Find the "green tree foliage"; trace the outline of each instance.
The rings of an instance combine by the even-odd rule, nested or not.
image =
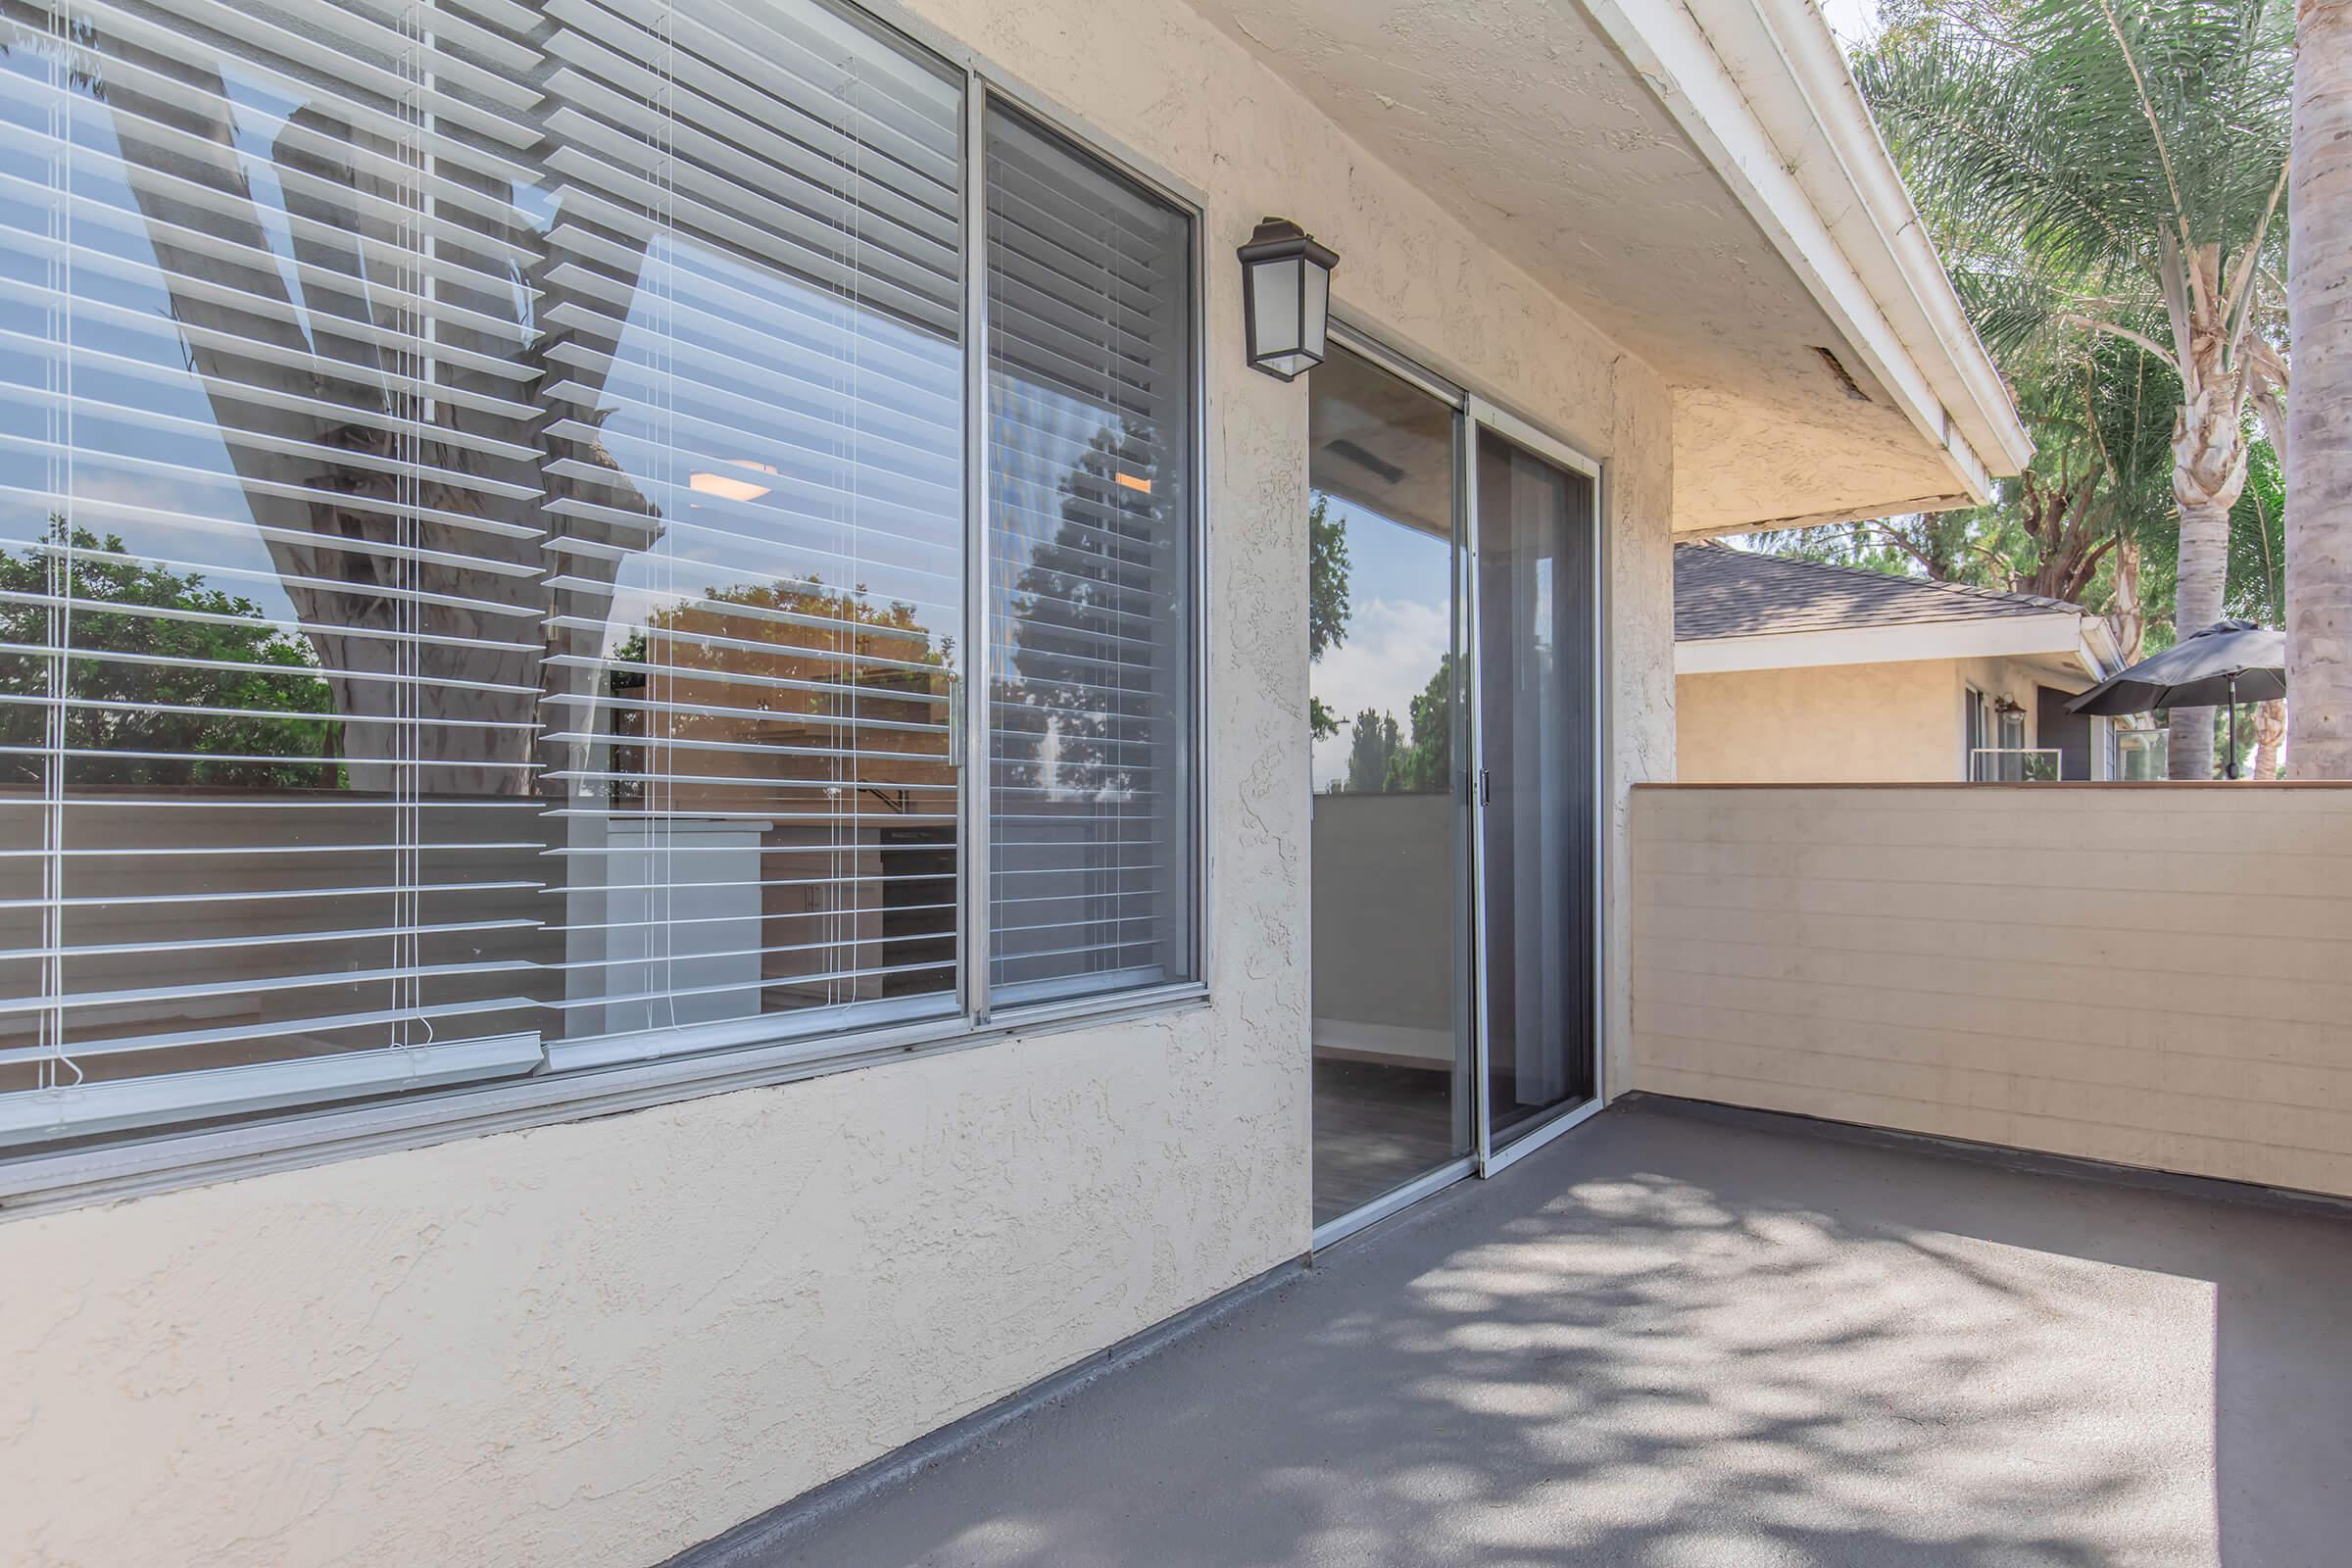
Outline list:
[[[1450,788],[1452,770],[1450,747],[1454,685],[1451,653],[1443,656],[1439,666],[1422,693],[1409,700],[1410,744],[1390,760],[1388,789],[1394,792],[1439,792]]]
[[[1161,530],[1164,494],[1118,485],[1114,476],[1151,471],[1159,459],[1157,438],[1149,426],[1122,422],[1098,428],[1085,452],[1058,483],[1062,520],[1052,539],[1037,546],[1012,587],[1010,672],[995,672],[992,706],[1012,782],[1089,794],[1121,792],[1135,786],[1129,767],[1141,757],[1136,738],[1152,698],[1141,693],[1119,698],[1126,710],[1106,710],[1103,688],[1134,680],[1133,655],[1125,649],[1147,623],[1162,636],[1183,621],[1177,607],[1148,590],[1147,567]]]
[[[1452,786],[1451,743],[1454,680],[1452,654],[1443,655],[1438,668],[1421,693],[1411,698],[1408,705],[1409,740],[1393,713],[1366,708],[1351,724],[1352,739],[1347,776],[1336,784],[1332,793],[1425,793],[1446,791]]]
[[[2021,388],[2084,357],[2067,344],[2085,335],[2110,339],[2153,361],[2171,376],[2172,618],[2193,630],[2224,612],[2234,516],[2249,475],[2252,415],[2276,425],[2287,376],[2283,277],[2294,22],[2291,0],[1889,0],[1882,37],[1855,62],[1855,74],[1978,328]],[[2176,715],[2171,757],[2176,778],[2209,776],[2211,757],[2200,714]]]
[[[1352,739],[1347,775],[1340,788],[1348,794],[1386,793],[1393,763],[1403,744],[1396,716],[1367,708],[1358,714],[1351,726]]]
[[[845,592],[812,577],[706,587],[699,599],[659,610],[618,644],[610,658],[608,692],[614,700],[611,795],[619,803],[636,807],[646,802],[646,772],[660,765],[680,769],[679,760],[649,756],[648,734],[662,743],[722,745],[740,741],[749,710],[821,724],[854,716],[914,725],[942,723],[950,641],[933,640],[910,603],[874,604],[862,583]],[[882,760],[913,768],[947,763],[946,735],[897,740],[876,751],[856,731],[826,732],[824,742],[867,751],[861,766],[870,770]],[[835,760],[768,761],[770,768],[801,768],[808,778],[830,780]],[[680,770],[709,773],[722,763],[696,763]],[[699,705],[716,699],[722,711],[702,711]],[[752,655],[743,644],[760,644],[765,652]]]
[[[1309,510],[1309,662],[1317,662],[1328,649],[1342,645],[1351,614],[1349,595],[1350,561],[1346,534],[1346,518],[1329,516],[1329,497],[1316,493]],[[1342,722],[1317,697],[1310,695],[1310,732],[1313,739],[1321,740],[1336,734]]]
[[[2229,613],[2275,627],[2285,621],[2284,524],[2285,507],[2284,476],[2278,453],[2266,442],[2257,444],[2250,453],[2248,482],[2232,516],[2226,606]]]
[[[70,560],[72,613],[63,687],[76,705],[67,709],[64,741],[69,757],[70,781],[76,786],[212,786],[270,789],[341,787],[340,721],[311,644],[269,623],[260,605],[206,584],[205,576],[132,559],[122,537],[74,528],[68,557],[63,519],[55,519],[44,545],[0,555],[0,642],[20,649],[54,646],[51,608],[34,600],[57,597]],[[38,784],[58,660],[36,652],[0,655],[0,698],[26,699],[0,703],[0,778],[20,785]],[[136,613],[137,610],[179,612],[169,615]]]

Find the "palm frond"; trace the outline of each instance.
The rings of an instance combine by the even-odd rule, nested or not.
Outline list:
[[[2254,276],[2243,261],[2280,253],[2284,225],[2263,221],[2291,139],[2292,15],[2288,0],[1924,0],[1856,64],[1856,77],[1946,255],[2003,243],[2034,252],[2038,266],[2080,273],[2091,287],[2108,287],[2119,270],[2157,271],[2162,244],[2220,247],[2229,275]]]

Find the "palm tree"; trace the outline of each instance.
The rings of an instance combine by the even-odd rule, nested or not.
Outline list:
[[[2174,626],[2182,635],[2222,617],[2231,512],[2246,483],[2249,412],[2275,421],[2287,379],[2278,259],[2283,240],[2293,43],[2286,0],[1898,0],[1879,44],[1856,64],[1857,78],[1940,242],[1979,327],[1996,352],[2013,353],[2059,332],[2096,332],[2136,346],[2169,368],[2180,387],[2172,444],[2172,490],[2180,526]],[[2175,778],[2211,778],[2215,753],[2211,710],[2173,713],[2170,767]]]
[[[2284,457],[2292,505],[2286,514],[2290,705],[2288,765],[2295,777],[2352,778],[2352,557],[2347,554],[2346,526],[2352,517],[2352,301],[2343,298],[2345,257],[2352,254],[2352,0],[2300,0],[2294,92],[2292,199],[2300,216],[2289,249],[2288,304],[2303,378],[2302,393],[2293,401]]]

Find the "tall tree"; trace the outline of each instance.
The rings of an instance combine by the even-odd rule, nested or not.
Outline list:
[[[1343,644],[1351,614],[1349,591],[1350,559],[1346,534],[1346,517],[1329,515],[1329,496],[1318,492],[1313,498],[1308,515],[1309,551],[1309,664],[1317,664],[1328,650]],[[1335,735],[1344,722],[1310,692],[1310,737],[1318,741]]]
[[[2278,278],[2287,172],[2292,38],[2286,0],[1910,0],[1855,74],[1937,235],[1978,324],[1996,351],[2013,352],[2058,331],[2091,331],[2135,345],[2171,368],[2180,387],[2172,435],[2172,486],[2179,525],[2174,619],[2183,635],[2222,616],[2231,513],[2245,485],[2249,415],[2287,386],[2282,297]],[[2213,776],[2212,711],[2176,710],[2170,750],[2173,777]]]
[[[2292,200],[2298,219],[2289,248],[2287,301],[2302,384],[2287,413],[2286,488],[2292,503],[2286,517],[2289,728],[2287,766],[2299,778],[2352,778],[2352,283],[2347,280],[2346,258],[2352,255],[2352,0],[2298,0],[2298,58],[2294,77]]]
[[[1408,701],[1411,741],[1389,761],[1387,789],[1398,793],[1441,793],[1452,788],[1451,741],[1455,682],[1451,652],[1441,656],[1439,666],[1422,692]]]
[[[1366,707],[1351,723],[1352,736],[1348,771],[1342,792],[1355,794],[1389,792],[1393,762],[1404,744],[1395,715]]]

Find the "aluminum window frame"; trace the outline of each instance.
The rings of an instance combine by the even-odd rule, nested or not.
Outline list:
[[[0,1152],[0,1221],[191,1186],[600,1116],[1062,1031],[1208,1006],[1214,985],[1213,590],[1210,333],[1212,295],[1206,192],[1113,137],[977,51],[889,0],[819,0],[962,77],[961,348],[964,355],[965,666],[956,677],[965,751],[959,823],[956,1013],[909,1023],[864,1015],[833,1026],[808,1011],[773,1014],[712,1029],[707,1046],[654,1036],[637,1052],[621,1039],[586,1041],[570,1065],[352,1105],[320,1102],[223,1127],[162,1122],[140,1133],[65,1151],[28,1146]],[[1181,214],[1189,229],[1187,449],[1191,675],[1192,978],[1090,996],[991,1008],[989,1000],[987,629],[986,125],[992,102],[1029,118]]]

